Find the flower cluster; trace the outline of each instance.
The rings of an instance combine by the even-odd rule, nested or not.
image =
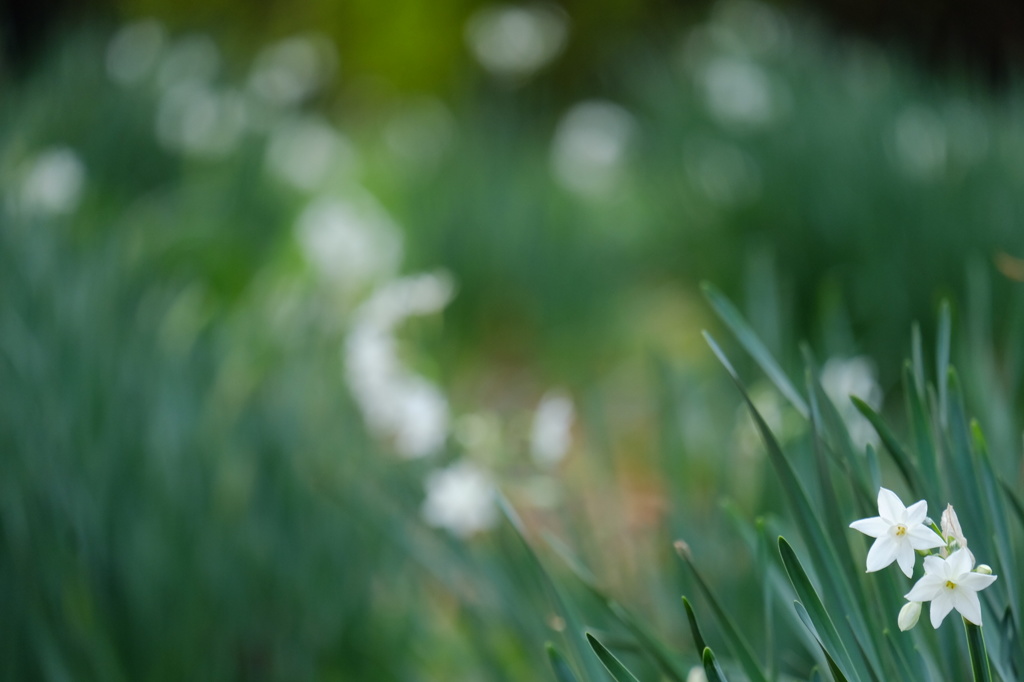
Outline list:
[[[953,507],[949,504],[941,517],[941,529],[935,527],[927,517],[927,504],[923,499],[906,508],[895,492],[881,487],[878,494],[879,516],[854,521],[850,527],[876,539],[867,554],[867,572],[875,572],[896,562],[907,577],[912,578],[917,552],[929,552],[924,559],[924,574],[905,596],[908,602],[899,612],[898,625],[903,632],[915,626],[919,618],[923,602],[930,601],[930,621],[937,629],[948,613],[955,608],[968,622],[982,626],[982,616],[978,592],[997,580],[990,568],[984,564],[976,566]],[[933,549],[939,549],[938,554],[929,553]]]

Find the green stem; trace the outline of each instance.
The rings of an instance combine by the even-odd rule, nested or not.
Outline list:
[[[992,682],[992,675],[983,632],[981,627],[963,619],[971,661],[973,675],[975,682]]]

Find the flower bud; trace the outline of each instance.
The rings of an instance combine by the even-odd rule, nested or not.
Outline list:
[[[993,572],[991,567],[986,564],[979,564],[973,571],[984,575],[992,575]]]
[[[901,631],[907,631],[914,627],[917,623],[921,614],[922,606],[921,602],[908,601],[901,609],[898,616],[898,625]]]

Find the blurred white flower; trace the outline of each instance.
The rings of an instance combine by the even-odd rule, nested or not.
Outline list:
[[[392,281],[380,289],[355,312],[353,327],[347,338],[344,351],[347,383],[370,429],[379,437],[390,441],[396,452],[404,457],[415,458],[431,454],[443,448],[449,430],[450,418],[448,403],[441,391],[425,378],[417,375],[403,365],[397,353],[397,345],[394,335],[396,327],[409,317],[437,312],[446,305],[452,294],[452,284],[445,275],[426,274]]]
[[[686,679],[686,682],[708,682],[706,672],[702,666],[694,666],[689,669]]]
[[[621,106],[605,101],[593,100],[574,105],[563,117],[559,123],[554,136],[551,161],[556,178],[563,186],[574,192],[593,197],[602,195],[614,189],[620,181],[628,145],[636,127],[633,116]]]
[[[319,191],[337,172],[351,175],[357,164],[355,147],[339,132],[321,118],[316,116],[294,117],[274,127],[268,139],[266,158],[267,167],[274,176],[299,190],[310,192]]]
[[[875,410],[879,409],[882,403],[882,390],[876,379],[876,370],[872,361],[863,355],[850,358],[831,358],[824,365],[821,375],[821,384],[826,394],[834,404],[847,427],[852,441],[857,447],[862,449],[868,444],[878,445],[878,437],[873,427],[851,402],[850,396],[857,397]]]
[[[498,4],[484,7],[473,14],[467,23],[465,37],[468,46],[480,64],[495,76],[520,79],[531,75],[552,61],[564,48],[568,31],[568,19],[556,6],[542,5],[522,6]]]
[[[291,37],[264,48],[255,58],[249,80],[250,89],[264,100],[277,106],[286,106],[300,103],[327,83],[336,68],[337,57],[333,44],[325,37],[318,34]]]
[[[534,415],[530,437],[530,450],[534,462],[543,467],[552,467],[559,463],[568,452],[571,442],[571,431],[575,412],[573,402],[564,392],[553,390],[543,396]]]
[[[29,212],[53,215],[69,214],[75,210],[79,204],[86,175],[85,166],[75,152],[66,147],[53,147],[41,152],[27,163],[20,188],[20,205]]]
[[[448,402],[438,387],[423,378],[410,375],[394,385],[388,397],[392,404],[388,416],[393,433],[393,446],[400,455],[410,458],[417,458],[431,454],[441,449],[447,437],[450,420]]]
[[[444,528],[460,537],[467,537],[494,526],[498,520],[494,487],[488,474],[470,461],[461,461],[443,469],[431,473],[426,481],[426,497],[422,509],[423,518],[432,526]]]
[[[778,113],[778,106],[774,95],[772,82],[766,70],[755,62],[741,58],[719,56],[708,61],[700,71],[698,82],[702,89],[709,112],[722,124],[747,127],[759,127],[772,121]]]
[[[390,277],[397,271],[402,255],[401,233],[386,211],[368,194],[351,192],[348,198],[325,197],[315,200],[300,214],[295,225],[296,236],[303,255],[319,275],[336,286],[346,295],[374,282]]]
[[[154,19],[148,19],[129,24],[121,28],[113,37],[108,45],[106,56],[106,67],[108,75],[113,81],[121,85],[131,85],[139,83],[151,73],[158,59],[166,41],[166,32],[162,24]]]
[[[452,280],[446,273],[441,272],[407,276],[390,282],[373,294],[371,298],[362,305],[356,315],[359,323],[382,329],[391,330],[408,317],[431,314],[442,310],[452,298],[454,287]]]
[[[238,93],[229,90],[218,92],[205,83],[187,79],[179,82],[165,90],[159,102],[156,125],[158,139],[168,150],[207,158],[222,157],[232,152],[237,146],[245,129],[246,108],[244,101]]]

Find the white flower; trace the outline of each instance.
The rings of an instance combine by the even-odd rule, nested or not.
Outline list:
[[[859,520],[851,523],[850,527],[876,539],[868,553],[866,562],[867,572],[877,571],[896,561],[903,572],[908,578],[912,576],[916,550],[930,549],[945,545],[944,539],[923,524],[927,513],[927,504],[923,499],[907,508],[892,490],[880,488],[878,495],[879,516]]]
[[[533,459],[537,464],[549,468],[558,464],[567,454],[571,444],[572,435],[571,430],[575,412],[573,403],[569,397],[560,391],[552,390],[544,395],[538,406],[533,420],[530,437],[530,448]]]
[[[898,625],[901,631],[907,631],[913,628],[918,622],[922,608],[921,602],[913,601],[908,601],[901,609],[898,616]]]
[[[471,462],[464,460],[430,474],[426,480],[426,496],[422,509],[423,518],[432,526],[445,528],[459,537],[467,537],[494,526],[498,520],[494,486],[488,473]]]
[[[964,549],[959,549],[946,558],[933,555],[926,557],[924,561],[925,574],[904,597],[910,601],[931,601],[930,618],[933,627],[938,628],[947,614],[954,608],[967,620],[979,626],[982,625],[982,616],[977,592],[987,587],[996,580],[997,576],[971,572],[972,562],[970,554]]]

